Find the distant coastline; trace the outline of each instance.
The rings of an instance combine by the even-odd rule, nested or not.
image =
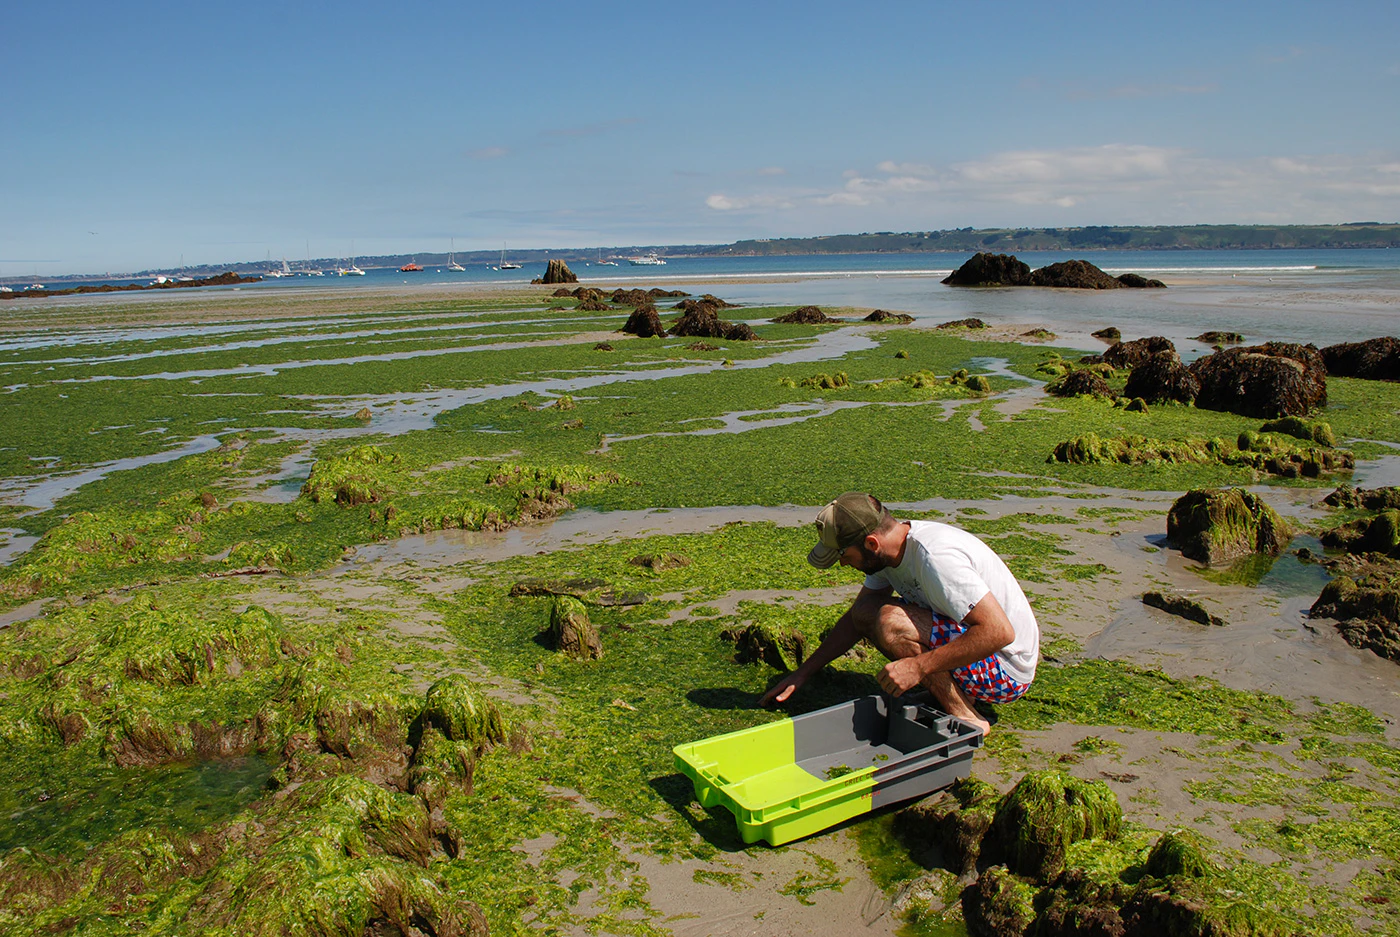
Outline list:
[[[748,257],[853,254],[964,254],[986,251],[1005,253],[1040,251],[1189,251],[1379,249],[1400,248],[1400,223],[1359,222],[1336,225],[1259,225],[1095,226],[1047,228],[967,228],[905,232],[868,232],[793,238],[749,239],[723,244],[641,245],[551,249],[511,249],[511,259],[522,264],[561,259],[572,265],[586,265],[604,256],[620,258],[656,253],[660,257]],[[204,278],[228,271],[244,275],[263,275],[270,265],[264,260],[145,270],[123,275],[66,274],[46,276],[50,281],[77,281],[133,279],[176,274]],[[399,268],[411,260],[425,267],[448,265],[450,256],[467,267],[498,264],[498,250],[446,253],[421,252],[356,258],[362,269]],[[344,258],[326,257],[306,261],[314,267],[333,267]],[[2,282],[21,283],[24,277],[8,276]]]

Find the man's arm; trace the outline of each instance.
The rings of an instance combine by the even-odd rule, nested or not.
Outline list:
[[[989,591],[963,618],[964,632],[945,644],[916,656],[893,661],[881,671],[877,680],[886,692],[898,696],[920,684],[925,677],[938,672],[948,672],[987,657],[1015,641],[1015,630],[1004,610],[993,594]]]
[[[759,703],[764,706],[784,702],[816,672],[848,651],[863,637],[856,624],[858,607],[864,604],[878,604],[886,600],[892,593],[892,589],[873,590],[863,585],[851,606],[841,617],[816,650],[796,669],[781,679],[760,698]]]

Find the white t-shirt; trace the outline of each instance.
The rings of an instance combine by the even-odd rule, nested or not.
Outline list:
[[[866,576],[865,587],[876,590],[894,589],[902,600],[925,607],[961,623],[969,611],[990,592],[1004,609],[1016,633],[1013,642],[996,653],[1006,674],[1024,684],[1033,680],[1039,656],[1039,629],[1033,612],[1017,581],[1000,557],[975,535],[943,523],[912,520],[902,563]]]

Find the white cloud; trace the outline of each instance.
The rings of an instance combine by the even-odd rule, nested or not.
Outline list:
[[[736,211],[750,209],[784,209],[792,207],[792,202],[785,198],[776,195],[762,194],[744,197],[733,197],[722,194],[713,194],[706,198],[706,205],[713,210],[722,211]]]
[[[756,173],[761,176],[783,176],[787,175],[787,169],[777,166],[769,166],[758,169]]]

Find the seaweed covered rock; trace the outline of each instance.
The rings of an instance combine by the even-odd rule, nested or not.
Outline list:
[[[646,291],[648,295],[651,299],[664,298],[676,298],[685,297],[689,295],[686,291],[677,289],[668,290],[658,287],[653,287]]]
[[[531,283],[547,285],[565,283],[578,283],[578,277],[571,271],[562,259],[552,259],[548,261],[546,272],[542,278],[532,280]]]
[[[706,301],[684,300],[681,305],[685,312],[670,328],[671,335],[704,338],[720,338],[743,341],[753,340],[756,336],[747,324],[724,321],[719,319],[715,311],[716,306]]]
[[[1400,381],[1400,339],[1393,337],[1380,337],[1359,342],[1334,344],[1320,349],[1328,375],[1376,380]]]
[[[828,316],[817,306],[808,305],[796,309],[789,313],[771,320],[776,323],[785,324],[826,324],[837,323],[841,321]]]
[[[974,937],[1019,937],[1027,933],[1035,918],[1033,900],[1037,890],[1002,866],[991,866],[983,871],[976,881],[962,892],[962,908],[968,933]]]
[[[1263,345],[1225,349],[1194,361],[1189,368],[1201,385],[1195,404],[1200,407],[1268,419],[1286,416],[1306,416],[1311,410],[1327,405],[1326,369],[1320,354],[1314,347],[1287,343],[1271,342]]]
[[[1046,391],[1054,396],[1067,397],[1086,395],[1107,398],[1114,396],[1112,389],[1102,375],[1090,369],[1084,368],[1070,371],[1059,379],[1047,385]]]
[[[1028,772],[1002,800],[996,811],[992,827],[999,855],[1011,870],[1039,881],[1053,878],[1064,869],[1067,848],[1073,843],[1085,839],[1112,839],[1117,837],[1122,821],[1122,811],[1113,792],[1102,781],[1086,781],[1055,771]]]
[[[915,860],[926,866],[945,868],[961,876],[975,872],[985,839],[991,827],[1001,795],[991,784],[974,778],[956,780],[947,791],[921,801],[899,812],[896,817],[895,828]]]
[[[1260,433],[1276,433],[1285,434],[1301,440],[1314,442],[1320,446],[1335,447],[1337,443],[1336,437],[1330,425],[1326,422],[1309,420],[1294,416],[1291,416],[1265,422],[1260,428]]]
[[[1036,917],[1031,931],[1039,937],[1122,937],[1126,932],[1120,911],[1131,890],[1121,883],[1097,881],[1082,869],[1069,869],[1034,897]]]
[[[1051,264],[1035,270],[1030,274],[1029,285],[1045,287],[1105,290],[1124,288],[1126,284],[1109,275],[1092,263],[1082,260],[1070,260]]]
[[[1048,341],[1053,340],[1058,337],[1055,333],[1047,328],[1038,326],[1021,333],[1019,337],[1040,341]]]
[[[1355,461],[1351,451],[1333,449],[1324,445],[1298,445],[1278,433],[1243,431],[1238,438],[1239,455],[1225,461],[1235,464],[1246,464],[1272,475],[1287,478],[1309,477],[1314,478],[1337,472],[1353,470]],[[1316,433],[1324,438],[1330,437],[1330,427],[1324,423],[1317,425]]]
[[[597,631],[590,621],[584,606],[580,601],[569,596],[555,596],[551,604],[549,625],[547,633],[547,643],[553,648],[577,660],[589,660],[600,659],[603,655],[603,648]]]
[[[1092,336],[1111,343],[1115,343],[1121,341],[1121,331],[1116,327],[1109,326],[1092,332]]]
[[[449,796],[456,794],[469,795],[472,791],[473,777],[479,749],[469,741],[451,740],[435,728],[431,726],[424,728],[410,763],[409,776],[410,791],[424,801],[431,814],[439,814]]]
[[[601,300],[595,299],[587,299],[580,302],[576,305],[575,309],[579,311],[608,311],[612,308]]]
[[[992,388],[988,378],[979,374],[968,376],[965,381],[964,386],[971,392],[982,395],[991,394]]]
[[[1196,878],[1205,877],[1217,870],[1207,855],[1204,838],[1194,831],[1179,829],[1163,834],[1153,846],[1144,864],[1145,874],[1162,879],[1179,876]]]
[[[941,281],[944,285],[957,286],[1018,286],[1029,285],[1031,281],[1031,271],[1029,266],[1012,255],[979,252]]]
[[[400,461],[398,454],[389,455],[373,444],[352,448],[338,455],[316,460],[300,494],[316,503],[330,500],[343,507],[379,502],[390,496],[389,474]]]
[[[1133,367],[1123,392],[1128,398],[1143,398],[1148,404],[1168,401],[1189,404],[1193,402],[1199,390],[1199,383],[1173,350],[1166,350],[1154,354],[1146,360]]]
[[[908,314],[891,312],[883,309],[875,309],[861,321],[885,324],[907,324],[914,322],[914,317]]]
[[[1212,614],[1199,602],[1177,594],[1149,591],[1142,596],[1143,604],[1204,625],[1222,626],[1226,623],[1218,616]]]
[[[788,672],[796,669],[807,658],[809,651],[807,637],[800,631],[794,628],[785,629],[764,624],[754,623],[741,627],[725,629],[721,634],[722,638],[736,645],[736,660],[741,663],[761,661],[777,670]]]
[[[658,553],[634,556],[628,561],[630,565],[639,566],[655,572],[663,572],[668,570],[687,567],[691,564],[691,560],[684,555],[673,553]]]
[[[947,321],[936,326],[939,329],[958,329],[979,330],[987,328],[986,324],[983,320],[973,317]]]
[[[1162,336],[1152,336],[1125,342],[1117,342],[1108,348],[1102,355],[1103,362],[1115,368],[1131,368],[1141,364],[1154,355],[1163,352],[1176,352],[1174,344],[1168,339]]]
[[[1241,344],[1244,340],[1244,336],[1240,333],[1232,331],[1214,330],[1209,330],[1195,337],[1195,340],[1214,345],[1219,344]]]
[[[1322,500],[1330,506],[1349,508],[1365,508],[1371,510],[1381,510],[1400,507],[1400,487],[1382,487],[1374,489],[1357,488],[1344,483]]]
[[[629,290],[618,288],[611,294],[610,301],[615,304],[638,307],[653,303],[653,297],[646,291],[638,289]]]
[[[1207,564],[1222,563],[1255,553],[1278,556],[1292,537],[1289,528],[1282,518],[1258,496],[1243,489],[1226,489],[1197,489],[1188,492],[1175,501],[1167,516],[1167,540],[1185,556]]]
[[[635,308],[620,331],[645,338],[650,337],[662,337],[666,336],[666,330],[662,323],[655,305],[646,304]]]
[[[554,298],[564,298],[574,296],[573,292],[565,288],[561,287],[555,290],[551,295]]]
[[[504,741],[506,737],[505,723],[495,703],[463,675],[455,674],[443,678],[432,685],[427,692],[422,717],[424,725],[437,729],[447,740],[466,742],[484,748]]]
[[[1165,288],[1166,284],[1160,280],[1153,278],[1144,277],[1138,274],[1130,273],[1124,273],[1115,278],[1124,286],[1131,288]]]
[[[712,294],[707,293],[700,296],[700,301],[707,303],[717,308],[735,308],[739,304],[730,303]]]

